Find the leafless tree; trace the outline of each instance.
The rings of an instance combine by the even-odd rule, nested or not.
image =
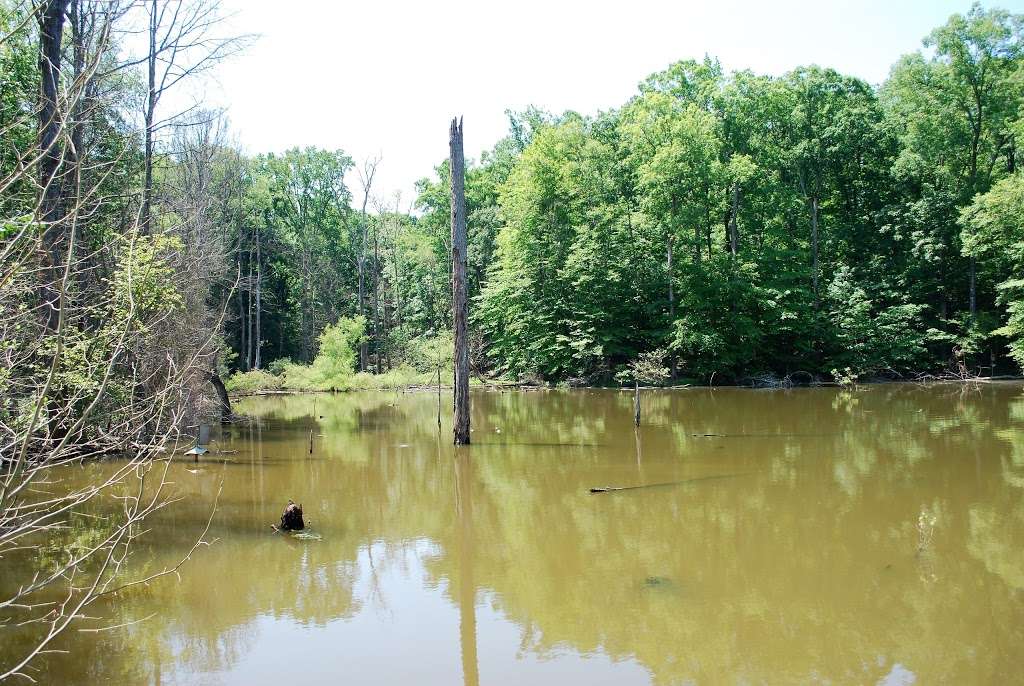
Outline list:
[[[234,282],[224,268],[224,239],[216,224],[220,185],[231,181],[215,174],[217,156],[223,154],[219,130],[214,123],[181,137],[171,191],[159,233],[142,226],[142,202],[132,207],[107,189],[112,176],[131,166],[122,154],[130,149],[131,131],[125,131],[100,154],[91,145],[101,121],[117,120],[124,95],[113,82],[116,47],[112,38],[130,6],[113,0],[42,0],[29,8],[26,21],[37,20],[40,90],[31,122],[37,132],[34,142],[16,151],[16,162],[0,172],[0,194],[4,197],[0,246],[0,554],[7,570],[0,595],[0,635],[10,627],[36,628],[32,645],[8,664],[0,664],[0,679],[19,677],[33,681],[31,662],[102,596],[177,569],[177,565],[138,580],[127,562],[131,545],[143,532],[143,519],[174,501],[166,479],[174,446],[205,404],[212,370],[216,370],[225,307],[210,307],[208,295],[214,282],[229,296]],[[61,538],[84,519],[93,523],[89,545],[61,553],[56,564],[43,568],[32,565],[32,556],[46,550],[62,551]],[[205,13],[183,14],[194,28],[170,30],[166,50],[174,53],[174,40],[183,41],[179,55],[208,44],[199,32]],[[83,484],[66,479],[68,465],[111,455],[101,476]],[[163,90],[197,69],[173,70],[178,58],[165,53]],[[29,121],[4,122],[0,135]],[[182,561],[207,542],[205,531]],[[219,42],[221,52],[206,50],[214,59],[232,44]],[[0,35],[0,50],[13,34]]]
[[[182,81],[208,71],[230,56],[244,49],[254,38],[249,35],[221,35],[225,18],[219,0],[135,0],[133,12],[144,15],[147,50],[143,56],[129,59],[116,66],[119,70],[145,64],[148,89],[143,107],[144,127],[144,180],[142,190],[141,226],[145,232],[151,229],[153,185],[153,168],[156,151],[156,137],[162,129],[189,119],[197,123],[205,121],[201,102],[158,118],[157,113],[164,96]]]
[[[360,222],[353,242],[354,256],[356,263],[358,284],[357,293],[359,315],[366,316],[366,268],[368,256],[369,230],[369,220],[367,212],[367,206],[371,198],[373,182],[382,157],[378,156],[364,160],[362,167],[357,169],[357,173],[363,196],[360,215]],[[365,338],[360,345],[359,358],[360,371],[366,371],[368,367],[368,344]]]

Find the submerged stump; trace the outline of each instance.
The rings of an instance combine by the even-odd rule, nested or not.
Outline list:
[[[288,504],[281,516],[281,530],[287,531],[292,530],[300,530],[304,529],[304,524],[302,507],[289,500]]]

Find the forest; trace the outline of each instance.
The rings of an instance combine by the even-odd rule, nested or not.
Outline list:
[[[921,51],[901,57],[879,87],[813,64],[774,78],[748,70],[726,74],[714,58],[681,61],[643,79],[635,96],[611,112],[551,114],[539,109],[509,113],[509,134],[474,162],[467,177],[472,363],[477,376],[552,383],[603,384],[640,354],[659,350],[676,379],[733,383],[769,377],[844,380],[1011,373],[1024,361],[1020,150],[1024,70],[1021,16],[977,5],[925,36]],[[235,383],[344,387],[354,382],[326,372],[312,375],[288,364],[310,364],[329,342],[345,339],[359,354],[340,359],[341,371],[393,372],[395,382],[429,374],[442,355],[451,315],[448,164],[418,183],[418,196],[405,206],[401,197],[381,199],[372,183],[378,159],[355,163],[342,152],[308,149],[245,158],[213,137],[170,144],[159,160],[158,204],[172,203],[178,177],[197,161],[177,150],[194,144],[213,184],[233,186],[209,212],[221,251],[218,263],[226,365],[237,371],[276,371]],[[354,167],[358,185],[348,189],[345,174]]]
[[[714,57],[681,61],[643,79],[633,97],[616,109],[597,113],[508,112],[509,134],[471,164],[467,180],[472,366],[478,377],[584,384],[610,383],[625,363],[653,350],[663,355],[675,378],[738,383],[767,376],[838,380],[1013,373],[1024,359],[1019,150],[1024,92],[1022,16],[977,5],[926,35],[920,51],[902,57],[879,86],[812,64],[776,77],[745,70],[726,74]],[[128,294],[109,294],[127,257],[147,265],[132,318],[157,320],[182,335],[172,348],[193,347],[197,329],[214,334],[208,349],[222,372],[262,372],[232,379],[232,389],[287,384],[297,387],[352,387],[355,372],[386,373],[394,383],[425,378],[443,361],[451,322],[449,206],[447,162],[419,182],[417,198],[385,197],[373,184],[380,158],[356,162],[342,150],[301,149],[247,156],[232,139],[223,115],[196,107],[180,113],[158,109],[164,90],[245,48],[245,37],[211,41],[215,5],[191,5],[197,21],[157,17],[159,42],[188,41],[189,49],[157,56],[157,85],[124,57],[117,30],[133,21],[132,9],[70,1],[64,65],[54,76],[60,99],[75,97],[69,112],[72,144],[50,152],[60,187],[43,194],[20,173],[41,132],[34,112],[40,90],[40,33],[27,17],[33,6],[9,1],[4,11],[3,67],[5,268],[40,234],[33,227],[72,190],[87,207],[76,215],[75,277],[66,296],[86,310],[100,297],[107,306]],[[80,360],[64,354],[64,373],[90,375],[88,355],[98,353],[95,313],[67,326],[77,331]],[[42,235],[57,265],[64,261],[67,231],[51,221]],[[26,349],[17,335],[4,336],[8,361]],[[5,292],[3,308],[32,307],[32,303]]]

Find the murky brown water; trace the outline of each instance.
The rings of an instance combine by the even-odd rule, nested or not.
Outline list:
[[[769,391],[699,389],[645,394],[645,426],[633,432],[630,394],[608,391],[474,392],[474,446],[456,451],[449,443],[449,418],[439,439],[436,396],[426,393],[248,398],[239,407],[259,419],[227,429],[218,447],[239,452],[174,466],[175,488],[185,499],[156,517],[135,562],[154,570],[182,556],[204,525],[220,481],[225,486],[211,531],[218,543],[200,551],[180,575],[131,592],[119,605],[92,608],[107,623],[156,617],[115,631],[71,634],[58,646],[71,652],[41,661],[40,681],[55,684],[652,684],[813,683],[852,684],[999,684],[1024,680],[1024,386],[1007,383],[976,386],[944,385]],[[316,540],[301,540],[270,531],[288,497],[302,503]],[[921,550],[921,512],[936,518],[930,541]],[[652,487],[591,495],[589,487],[645,485]],[[96,465],[73,473],[85,479]]]

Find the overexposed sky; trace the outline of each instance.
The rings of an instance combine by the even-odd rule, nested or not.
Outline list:
[[[466,155],[476,158],[507,131],[506,108],[520,110],[532,104],[557,113],[568,109],[589,113],[622,105],[645,76],[683,58],[718,57],[726,70],[750,68],[759,73],[780,74],[802,64],[818,63],[879,84],[899,55],[918,49],[922,38],[951,14],[969,10],[968,0],[762,0],[590,1],[534,0],[455,2],[379,0],[223,0],[231,31],[261,35],[245,53],[218,67],[204,94],[208,103],[226,107],[233,131],[249,154],[309,145],[346,151],[358,162],[367,156],[382,155],[375,195],[389,198],[400,189],[404,204],[412,199],[414,182],[447,156],[447,128],[452,115],[465,115]],[[1015,12],[1024,11],[1024,0],[1006,0],[995,4]],[[354,175],[348,185],[359,194]]]

